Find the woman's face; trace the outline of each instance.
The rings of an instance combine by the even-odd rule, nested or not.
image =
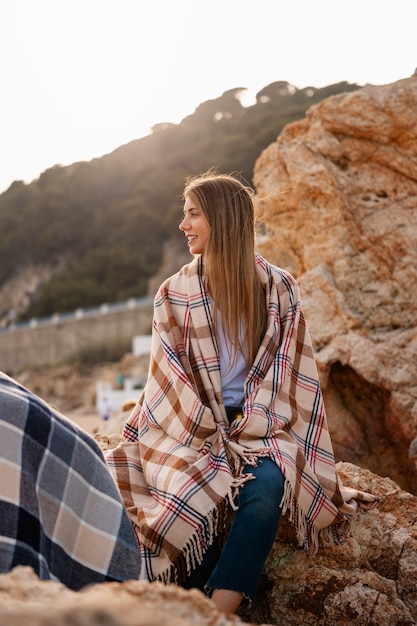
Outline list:
[[[185,201],[183,212],[184,216],[178,228],[183,232],[187,238],[189,249],[192,254],[203,254],[205,248],[210,236],[210,226],[205,216],[201,210],[192,199],[188,196]]]

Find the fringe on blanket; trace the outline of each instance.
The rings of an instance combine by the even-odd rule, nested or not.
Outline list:
[[[349,540],[352,522],[352,519],[347,518],[342,522],[334,524],[322,529],[318,529],[313,523],[308,520],[298,505],[293,495],[292,487],[289,481],[285,481],[284,494],[281,502],[282,514],[288,513],[288,517],[295,530],[299,546],[303,547],[309,556],[313,556],[318,552],[320,545],[341,545],[345,543]]]
[[[217,536],[221,538],[226,531],[231,521],[230,514],[231,510],[230,507],[233,497],[232,492],[206,516],[207,524],[204,528],[196,530],[182,550],[179,550],[175,558],[163,572],[152,578],[165,584],[173,584],[181,585],[198,565],[202,562],[205,552]],[[144,555],[143,554],[150,572],[152,570],[151,557],[147,549]]]
[[[226,537],[226,532],[231,522],[233,511],[238,510],[237,497],[243,485],[254,478],[252,474],[242,472],[244,464],[256,465],[257,456],[266,456],[264,449],[256,451],[257,455],[237,457],[233,460],[234,472],[234,477],[225,496],[220,500],[206,516],[206,525],[195,530],[184,547],[178,551],[173,560],[168,563],[162,571],[156,574],[156,565],[161,557],[156,556],[138,540],[142,563],[142,571],[145,579],[151,581],[156,580],[168,584],[182,584],[195,568],[202,563],[205,552],[217,537],[221,539]],[[168,561],[167,557],[163,558]]]
[[[206,525],[196,530],[185,545],[163,571],[157,575],[152,574],[152,562],[153,558],[148,549],[142,546],[141,553],[144,564],[144,568],[148,573],[150,580],[157,580],[166,584],[173,584],[181,585],[196,567],[201,564],[205,553],[216,537],[223,538],[231,521],[231,513],[237,509],[236,498],[242,486],[249,480],[254,479],[251,473],[244,474],[237,472],[237,476],[233,481],[225,498],[210,511],[206,518]],[[349,538],[352,520],[347,518],[343,521],[323,529],[319,529],[307,519],[294,498],[293,491],[290,483],[286,479],[283,497],[281,502],[282,514],[287,513],[290,522],[295,529],[297,539],[299,546],[304,548],[309,556],[313,556],[318,552],[320,545],[344,544]],[[249,459],[245,458],[245,465]]]

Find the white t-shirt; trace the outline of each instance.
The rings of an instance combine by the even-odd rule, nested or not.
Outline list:
[[[218,344],[220,356],[220,367],[222,386],[223,401],[226,406],[235,405],[239,406],[243,404],[244,394],[244,384],[247,373],[246,362],[244,356],[239,350],[236,361],[233,365],[231,351],[230,340],[224,334],[222,325],[220,312],[217,310],[217,320]],[[240,332],[241,339],[244,337],[243,332],[241,327]]]

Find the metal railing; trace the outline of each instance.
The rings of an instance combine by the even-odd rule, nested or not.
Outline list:
[[[131,298],[125,301],[107,304],[103,303],[98,307],[84,308],[80,308],[72,312],[60,313],[56,313],[52,316],[39,318],[33,318],[24,322],[13,323],[0,327],[0,333],[9,332],[18,329],[24,329],[37,328],[41,326],[55,325],[61,322],[73,320],[75,321],[83,319],[87,317],[100,316],[119,311],[123,311],[127,310],[152,305],[154,298],[151,296],[140,298]]]

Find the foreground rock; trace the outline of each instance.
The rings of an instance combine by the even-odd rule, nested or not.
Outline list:
[[[58,583],[52,582],[40,582],[31,568],[19,567],[9,574],[0,576],[0,599],[1,607],[0,622],[1,626],[21,626],[25,624],[36,626],[194,626],[198,624],[210,626],[230,626],[243,623],[238,617],[224,615],[218,612],[210,601],[200,592],[196,590],[187,591],[173,586],[165,586],[161,583],[150,584],[137,581],[130,581],[122,584],[116,583],[106,583],[91,586],[79,592],[70,591]]]
[[[388,475],[404,488],[417,495],[417,300],[415,296],[417,279],[417,74],[408,79],[377,87],[368,86],[356,91],[328,98],[309,110],[305,119],[287,126],[275,142],[264,151],[257,161],[254,178],[266,231],[261,250],[268,259],[293,273],[300,283],[303,304],[320,370],[329,422],[337,459],[364,466],[381,475]]]

